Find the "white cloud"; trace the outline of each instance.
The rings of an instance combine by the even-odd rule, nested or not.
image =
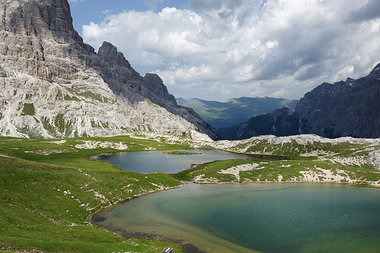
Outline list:
[[[270,48],[274,48],[274,47],[278,46],[278,41],[274,40],[276,41],[268,41],[267,40],[266,45],[270,50]]]
[[[161,76],[171,92],[178,96],[225,100],[231,97],[254,95],[259,96],[271,95],[292,98],[299,98],[307,91],[325,81],[334,82],[345,78],[349,75],[354,78],[367,74],[380,59],[380,20],[371,12],[367,11],[367,5],[372,6],[374,1],[351,0],[349,5],[346,0],[270,0],[266,1],[236,0],[207,1],[191,0],[188,5],[188,9],[164,8],[159,12],[138,12],[130,11],[108,16],[101,24],[92,23],[83,27],[83,36],[86,42],[98,48],[105,39],[114,44],[123,52],[134,67],[142,74],[146,72],[156,72]],[[359,17],[356,10],[362,10]],[[356,17],[350,18],[351,13]]]

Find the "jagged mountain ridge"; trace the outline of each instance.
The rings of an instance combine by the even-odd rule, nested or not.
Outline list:
[[[86,135],[92,136],[122,134],[131,131],[138,130],[180,134],[193,130],[199,130],[216,139],[217,133],[195,113],[192,109],[178,106],[173,96],[169,94],[161,79],[156,74],[148,74],[143,77],[138,74],[118,49],[108,42],[103,43],[97,54],[91,46],[85,44],[73,27],[69,3],[65,0],[0,0],[0,14],[2,18],[0,24],[0,72],[2,72],[0,80],[0,102],[2,106],[0,110],[0,135],[26,137],[34,136],[45,137],[81,136]]]
[[[226,102],[210,101],[194,98],[187,99],[183,98],[177,98],[177,102],[181,105],[193,108],[200,117],[216,129],[223,127],[229,127],[246,121],[250,118],[254,116],[272,112],[276,109],[279,109],[283,107],[288,107],[293,110],[298,100],[292,100],[279,98],[261,97],[242,97],[231,99]]]
[[[253,117],[244,123],[227,128],[217,130],[225,139],[244,139],[254,136],[272,134],[278,136],[287,136],[299,134],[316,134],[323,137],[334,138],[348,136],[362,138],[375,138],[380,137],[380,63],[366,76],[356,80],[349,78],[345,81],[337,82],[333,84],[328,83],[324,83],[307,93],[297,104],[294,111],[283,109],[277,110],[272,113]]]

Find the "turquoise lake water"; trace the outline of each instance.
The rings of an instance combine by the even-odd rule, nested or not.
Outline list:
[[[163,239],[169,239],[193,244],[204,252],[345,252],[380,252],[380,190],[333,184],[293,184],[254,184],[204,185],[190,184],[182,188],[158,193],[127,201],[93,216],[94,222],[99,225],[128,236],[134,236]]]

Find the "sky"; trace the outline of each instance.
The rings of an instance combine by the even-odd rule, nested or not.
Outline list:
[[[334,82],[367,75],[380,60],[380,0],[107,0],[69,0],[76,30],[81,34],[85,42],[91,45],[97,50],[104,41],[112,42],[123,53],[134,69],[144,76],[147,72],[156,73],[162,78],[170,93],[178,97],[190,98],[194,97],[209,100],[226,101],[231,98],[244,96],[251,97],[264,96],[297,99],[323,82]]]

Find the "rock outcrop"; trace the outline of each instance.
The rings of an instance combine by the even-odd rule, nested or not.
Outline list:
[[[220,129],[219,132],[225,139],[244,139],[254,136],[270,134],[278,136],[286,136],[298,134],[316,134],[323,137],[334,138],[348,136],[362,138],[375,138],[380,137],[380,63],[367,76],[356,80],[349,78],[345,81],[341,81],[333,84],[324,83],[307,93],[297,104],[293,112],[287,109],[276,110],[272,113],[253,117],[246,122],[232,127]]]
[[[170,94],[160,78],[154,74],[148,74],[144,77],[140,76],[117,48],[108,42],[104,42],[97,54],[91,46],[85,44],[73,27],[68,0],[0,0],[0,89],[0,134],[5,136],[28,137],[32,136],[45,137],[67,137],[88,135],[93,136],[123,134],[136,130],[178,134],[183,134],[193,130],[198,130],[207,134],[213,138],[217,138],[216,132],[195,113],[191,109],[178,106],[174,97]]]

